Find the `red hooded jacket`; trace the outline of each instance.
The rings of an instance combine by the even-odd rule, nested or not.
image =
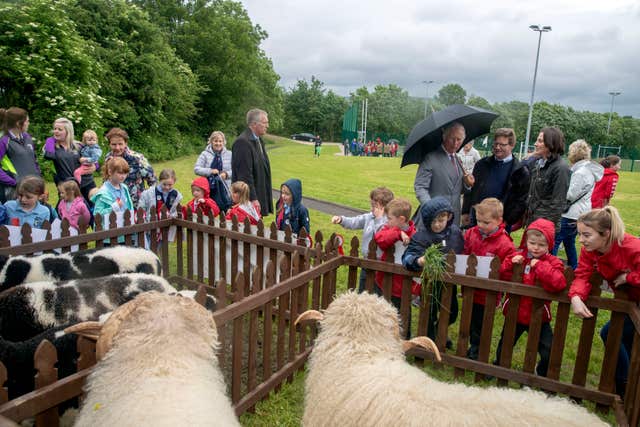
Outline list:
[[[466,231],[464,237],[464,254],[468,255],[472,254],[478,256],[497,256],[502,263],[508,256],[513,254],[516,250],[513,242],[510,236],[506,233],[504,224],[500,224],[499,229],[489,236],[483,237],[477,225]],[[486,290],[474,290],[474,295],[473,302],[484,306],[486,302]],[[495,304],[499,304],[500,298],[499,295]]]
[[[531,264],[532,258],[529,258],[526,248],[518,251],[518,252],[506,257],[501,266],[500,273],[500,279],[510,281],[513,274],[513,262],[512,260],[515,255],[522,255],[524,259],[523,263],[524,269],[522,282],[524,285],[535,286],[537,280],[546,292],[561,292],[566,286],[566,279],[564,275],[564,265],[562,261],[548,252],[539,258],[537,263],[532,268]],[[535,229],[543,233],[548,243],[550,252],[553,247],[555,238],[554,235],[555,224],[548,220],[540,218],[534,221],[527,227],[527,231]],[[521,295],[517,322],[524,325],[530,325],[533,302],[533,298],[522,296]],[[550,322],[551,318],[550,304],[549,300],[544,302],[543,322]],[[503,308],[503,314],[506,316],[510,299],[508,293]]]
[[[197,209],[201,209],[204,215],[209,215],[210,210],[214,216],[218,216],[220,209],[214,200],[210,198],[209,181],[204,177],[197,177],[192,182],[191,187],[196,186],[203,190],[204,194],[204,201],[199,203],[194,197],[187,205],[183,207],[183,218],[187,218],[187,207],[191,208],[193,214],[197,213]]]
[[[601,208],[605,206],[605,202],[607,202],[613,197],[619,177],[617,172],[609,168],[605,168],[603,178],[596,182],[591,196],[592,208]]]
[[[625,234],[621,245],[614,241],[609,251],[602,255],[596,251],[588,251],[582,248],[574,278],[568,294],[570,298],[577,294],[584,301],[591,292],[591,285],[589,281],[592,274],[597,271],[602,275],[604,279],[610,282],[623,272],[627,274],[626,281],[629,298],[634,301],[640,301],[640,239],[628,234]]]
[[[386,250],[395,245],[397,242],[402,240],[401,235],[401,231],[403,231],[410,237],[414,235],[416,231],[413,221],[409,221],[409,226],[406,230],[402,230],[398,227],[390,227],[386,224],[373,236],[379,248],[383,251],[380,260],[385,261],[386,259]],[[392,296],[397,297],[402,297],[402,292],[403,280],[405,276],[398,274],[394,274],[392,278]],[[383,289],[383,284],[384,272],[376,272],[375,277],[376,285],[381,289]],[[419,288],[415,286],[412,286],[412,293],[416,293]]]

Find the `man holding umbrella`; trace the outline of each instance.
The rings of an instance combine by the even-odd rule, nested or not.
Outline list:
[[[414,189],[417,197],[421,205],[431,198],[438,196],[443,196],[449,199],[454,212],[454,221],[459,224],[461,207],[460,197],[463,191],[463,186],[469,189],[474,185],[474,176],[465,172],[456,154],[464,142],[466,135],[464,126],[456,121],[443,129],[441,148],[428,153],[420,164],[415,178]]]

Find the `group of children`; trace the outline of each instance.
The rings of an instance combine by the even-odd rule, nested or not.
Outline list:
[[[488,198],[476,205],[477,225],[465,231],[464,235],[458,226],[448,199],[441,197],[430,199],[421,206],[420,214],[425,228],[417,230],[411,218],[411,204],[407,200],[395,198],[389,189],[381,187],[370,192],[371,212],[355,217],[333,216],[332,222],[349,229],[363,229],[362,242],[362,256],[368,258],[369,242],[374,239],[379,249],[377,259],[385,260],[386,250],[395,245],[396,262],[413,271],[421,271],[425,263],[425,251],[429,246],[438,244],[443,255],[452,251],[457,254],[497,257],[501,260],[500,276],[501,280],[511,280],[515,265],[523,265],[522,283],[531,286],[538,284],[549,292],[559,292],[566,287],[563,261],[550,254],[554,241],[554,224],[546,219],[539,219],[530,224],[526,230],[520,247],[516,248],[503,223],[503,205],[498,199]],[[486,291],[474,289],[470,337],[470,346],[467,352],[469,358],[477,360],[486,300]],[[550,325],[551,315],[548,300],[544,304],[543,323],[538,346],[540,359],[535,371],[544,377],[547,372],[553,335]],[[519,305],[514,346],[521,334],[528,330],[531,319],[533,302],[531,297],[521,296]],[[439,306],[440,295],[431,295],[430,310],[426,334],[433,339],[437,331]],[[404,275],[392,275],[391,302],[400,311]],[[454,285],[449,313],[448,324],[456,322],[458,310],[457,290]],[[382,295],[384,273],[376,272],[374,291]],[[362,269],[360,277],[359,292],[365,292],[366,271]],[[414,281],[411,285],[411,294],[418,296],[421,292],[421,286]],[[510,303],[510,297],[506,294],[502,306],[505,317]],[[495,363],[499,362],[502,349],[503,330],[497,351]],[[407,331],[411,329],[409,315]]]

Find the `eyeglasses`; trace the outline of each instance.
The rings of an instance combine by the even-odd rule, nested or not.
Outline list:
[[[503,143],[505,144],[494,142],[493,145],[493,147],[505,148],[511,144],[508,143]]]

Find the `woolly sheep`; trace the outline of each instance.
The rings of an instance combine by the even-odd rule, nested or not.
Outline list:
[[[102,314],[112,310],[143,292],[155,290],[165,293],[178,292],[163,277],[139,273],[132,273],[89,279],[79,279],[60,284],[49,282],[38,282],[17,286],[0,293],[0,336],[9,341],[24,341],[52,327],[88,320],[96,320]]]
[[[216,326],[211,313],[190,298],[177,298],[149,291],[117,309],[100,329],[96,346],[96,354],[99,361],[85,384],[86,397],[77,420],[76,426],[173,426],[178,425],[201,426],[240,426],[226,392],[226,387],[216,354],[218,344]],[[87,334],[83,323],[68,331],[96,337],[94,322],[86,322]]]
[[[95,278],[114,274],[133,273],[143,273],[161,275],[162,270],[160,261],[154,252],[141,248],[121,246],[116,246],[105,248],[88,250],[62,254],[45,254],[33,257],[0,255],[0,291],[2,291],[21,284],[44,281],[60,282],[80,278]]]
[[[323,315],[318,312],[304,312],[298,320],[317,317],[320,322],[320,331],[311,354],[305,384],[305,406],[303,420],[304,426],[442,426],[453,425],[499,426],[529,425],[606,426],[599,418],[565,399],[547,396],[542,392],[493,387],[485,388],[436,381],[417,368],[407,363],[399,333],[399,321],[396,309],[383,299],[373,295],[349,292],[333,301]]]

